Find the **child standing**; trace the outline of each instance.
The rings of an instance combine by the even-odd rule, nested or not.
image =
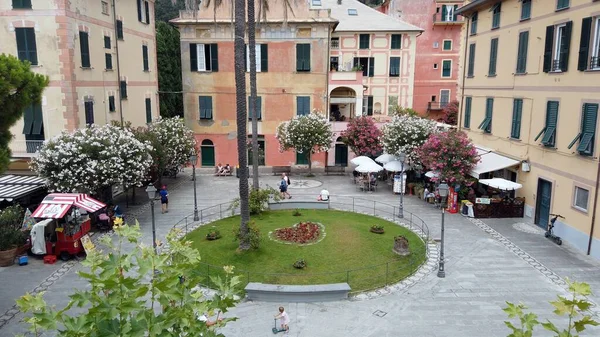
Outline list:
[[[162,210],[162,213],[168,213],[168,195],[169,195],[167,190],[166,185],[163,185],[159,193],[160,194]]]
[[[289,331],[289,324],[290,320],[288,315],[286,311],[285,313],[284,307],[279,307],[279,313],[275,315],[275,318],[281,320],[281,327],[284,331],[285,330],[286,335]]]

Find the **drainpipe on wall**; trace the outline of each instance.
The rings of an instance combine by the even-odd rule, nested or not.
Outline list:
[[[467,20],[465,35],[464,57],[463,64],[463,78],[461,92],[461,102],[458,116],[457,117],[457,125],[459,132],[461,129],[461,125],[462,125],[461,121],[463,113],[465,97],[464,96],[466,76],[467,72],[466,67],[468,54],[467,56],[469,33],[470,20],[470,16]]]
[[[590,255],[595,225],[597,210],[597,205],[599,192],[598,190],[600,186],[600,160],[598,164],[597,175],[596,179],[595,192],[593,206],[593,213],[591,223],[587,253],[587,255]]]
[[[327,66],[325,74],[326,74],[325,99],[325,105],[326,117],[329,121],[330,117],[329,92],[329,84],[328,82],[329,78],[329,74],[331,67],[330,61],[331,61],[330,53],[331,41],[331,33],[332,29],[331,25],[328,25],[328,29],[327,48],[327,63],[326,61]],[[326,151],[325,157],[325,162],[324,167],[328,166],[329,155],[329,151]],[[333,141],[335,145],[335,140],[333,140]]]
[[[119,55],[118,41],[119,41],[117,33],[117,20],[116,11],[115,0],[112,0],[113,23],[114,25],[115,47],[116,57],[117,77],[118,75],[117,83],[119,94],[119,104],[120,118],[121,128],[124,128],[123,110],[122,105],[122,96],[120,84],[121,78],[120,68]]]

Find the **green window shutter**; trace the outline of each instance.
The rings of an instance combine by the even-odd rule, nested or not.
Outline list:
[[[390,63],[389,76],[392,77],[398,77],[400,73],[400,57],[390,57]]]
[[[519,139],[520,137],[522,110],[523,100],[521,99],[514,99],[513,104],[513,112],[512,121],[511,134],[511,138]]]
[[[521,20],[525,20],[530,18],[531,16],[531,0],[522,0],[521,15]]]
[[[309,44],[305,44],[304,51],[304,57],[305,69],[306,71],[310,71],[311,69],[311,45]]]
[[[498,43],[498,38],[491,39],[490,54],[489,67],[488,72],[488,76],[495,76],[496,74],[497,63]]]
[[[368,77],[373,77],[374,75],[374,63],[375,65],[374,57],[369,57],[368,60],[369,63],[368,68]]]
[[[261,64],[261,72],[268,72],[268,44],[262,44],[260,45],[261,51],[261,58],[260,60]]]
[[[542,144],[546,146],[552,147],[555,145],[556,131],[558,114],[559,102],[555,101],[548,101],[547,104],[546,120],[546,124],[544,136],[541,141]]]
[[[551,71],[552,65],[552,57],[554,38],[554,25],[546,26],[545,45],[544,49],[543,68],[543,72],[547,73]]]
[[[145,23],[150,23],[150,14],[149,5],[148,1],[144,1],[145,15]]]
[[[557,5],[557,9],[561,9],[568,8],[569,6],[569,0],[558,0]]]
[[[107,49],[111,49],[111,40],[109,36],[104,36],[104,48]]]
[[[442,5],[442,14],[441,21],[446,21],[447,11],[447,5]]]
[[[113,96],[109,96],[109,112],[113,112],[116,111],[115,101],[115,97]]]
[[[369,49],[370,47],[370,35],[368,34],[360,34],[359,37],[359,49]]]
[[[141,22],[142,22],[142,0],[137,0],[137,7],[138,21]]]
[[[142,48],[143,66],[143,70],[145,71],[149,71],[149,66],[148,51],[148,47],[147,45],[143,45]]]
[[[127,85],[126,81],[120,81],[120,90],[121,100],[126,99],[127,99]]]
[[[516,72],[521,74],[526,72],[527,61],[528,47],[528,43],[529,31],[524,31],[519,34],[518,50],[517,63],[517,67]]]
[[[218,72],[219,65],[218,62],[218,44],[210,44],[210,59],[211,71],[214,72]]]
[[[17,45],[18,56],[19,60],[24,61],[28,60],[28,56],[26,32],[26,28],[15,28],[15,33],[16,37]]]
[[[473,42],[469,47],[469,52],[468,67],[467,76],[471,76],[470,77],[474,76],[474,67],[476,46]]]
[[[151,123],[152,121],[151,103],[151,99],[150,98],[146,98],[145,100],[146,118],[146,123]]]
[[[94,124],[94,119],[93,102],[91,101],[86,101],[84,104],[86,125]]]
[[[464,127],[466,128],[470,128],[471,110],[472,101],[472,97],[466,97],[465,100],[465,108],[464,123]]]
[[[455,22],[457,21],[457,11],[459,6],[458,5],[454,5],[453,8],[453,14],[452,21]]]
[[[307,165],[308,163],[308,155],[305,150],[303,153],[296,152],[296,164],[299,165]]]
[[[32,133],[32,129],[33,125],[34,117],[33,105],[28,106],[24,111],[24,116],[23,114],[24,121],[23,134],[26,135],[31,135]]]
[[[297,44],[296,47],[296,71],[303,71],[303,53],[302,46],[301,44]]]
[[[310,97],[308,96],[298,96],[297,99],[297,114],[298,116],[307,115],[310,113]]]
[[[90,66],[89,42],[89,36],[87,32],[83,32],[81,31],[79,32],[80,44],[80,48],[82,67],[85,68],[89,68]]]
[[[368,96],[367,99],[367,114],[368,116],[372,116],[373,114],[373,96]]]
[[[593,155],[595,139],[596,126],[597,122],[598,104],[585,103],[583,107],[582,120],[582,134],[580,143],[577,149],[580,154],[589,156]]]
[[[37,52],[36,42],[36,38],[34,28],[26,28],[27,44],[28,55],[28,59],[31,63],[33,65],[37,65],[38,63]]]
[[[198,71],[197,64],[198,59],[197,50],[197,44],[190,43],[189,45],[190,55],[190,67],[191,71]]]
[[[109,70],[113,69],[112,66],[112,54],[108,53],[105,53],[105,69]]]
[[[306,71],[310,71],[310,44],[297,44],[296,47],[296,70],[302,72]]]
[[[499,28],[500,26],[501,7],[501,3],[499,3],[495,5],[495,6],[492,17],[492,29]]]
[[[121,20],[117,20],[117,39],[123,40],[124,39],[123,30],[123,22]]]
[[[212,96],[199,96],[199,118],[202,119],[212,119],[213,117]]]
[[[401,39],[402,35],[400,34],[392,34],[391,37],[391,49],[401,49]]]
[[[486,106],[485,117],[481,124],[479,125],[479,129],[480,129],[487,133],[491,133],[492,122],[493,116],[493,107],[494,99],[492,98],[487,98],[486,101]]]
[[[587,17],[582,20],[582,26],[578,59],[578,65],[577,70],[582,71],[588,69],[588,64],[590,37],[591,33],[592,21],[592,17]]]
[[[31,1],[32,0],[12,0],[12,8],[15,9],[30,9],[32,8]]]
[[[452,64],[451,60],[443,60],[442,63],[442,77],[450,77],[451,75],[451,66]]]
[[[572,32],[572,20],[566,23],[564,30],[563,40],[561,44],[559,52],[560,56],[560,70],[565,73],[568,69],[569,58],[570,52],[570,44]]]
[[[42,107],[40,103],[38,103],[33,105],[33,125],[32,134],[35,135],[43,135],[43,118]]]
[[[470,33],[471,35],[475,35],[477,32],[478,14],[478,12],[476,12],[472,15],[471,20],[471,26]]]
[[[257,96],[256,105],[256,106],[253,112],[250,108],[251,104],[250,105],[251,100],[251,96],[248,96],[248,108],[250,112],[248,115],[249,116],[249,120],[252,120],[252,118],[256,113],[257,119],[257,120],[261,120],[262,118],[261,112],[262,108],[262,100],[261,96]]]

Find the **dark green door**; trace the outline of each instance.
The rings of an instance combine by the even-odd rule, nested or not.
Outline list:
[[[209,140],[204,140],[202,141],[201,150],[201,166],[206,166],[211,167],[215,166],[215,151],[214,144]]]
[[[340,166],[347,167],[348,159],[348,147],[344,144],[336,144],[335,147],[335,166]]]
[[[308,154],[305,150],[305,152],[301,153],[296,152],[296,164],[299,165],[308,165]]]
[[[545,229],[546,229],[549,221],[550,215],[550,210],[552,187],[551,182],[542,179],[538,179],[538,188],[537,194],[535,224]]]

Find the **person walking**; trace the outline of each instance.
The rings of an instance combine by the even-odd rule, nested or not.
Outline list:
[[[166,185],[163,185],[159,193],[160,195],[162,210],[162,214],[167,213],[168,213],[168,195],[169,195],[167,190]]]
[[[292,198],[290,194],[287,191],[289,184],[288,185],[289,178],[287,178],[285,174],[286,173],[282,174],[282,178],[279,186],[280,192],[282,199],[285,199],[286,195],[287,195],[290,200]]]

